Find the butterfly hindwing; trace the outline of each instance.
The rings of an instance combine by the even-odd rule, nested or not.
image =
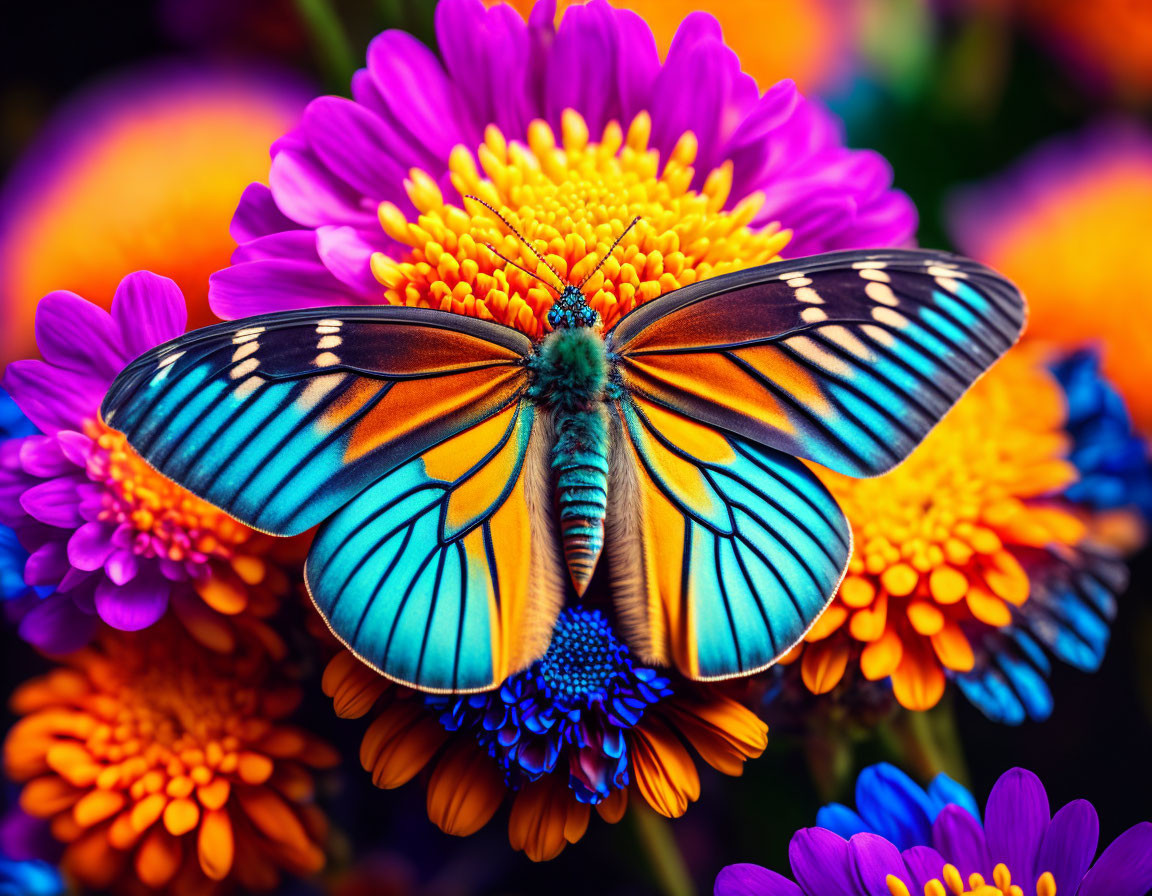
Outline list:
[[[320,528],[309,555],[306,576],[313,599],[337,637],[364,661],[392,679],[430,691],[473,691],[492,687],[543,654],[564,593],[549,513],[546,447],[539,428],[532,427],[536,409],[523,399],[403,464],[358,495]]]
[[[802,463],[780,452],[717,430],[640,397],[625,398],[615,407],[608,535],[615,599],[633,645],[648,662],[672,663],[693,679],[716,679],[748,674],[770,665],[797,643],[826,606],[839,583],[851,549],[851,531],[833,497]]]
[[[311,309],[269,315],[197,330],[142,355],[125,369],[110,389],[101,411],[105,423],[125,433],[131,445],[160,472],[249,525],[279,535],[298,534],[329,516],[382,475],[416,454],[513,404],[527,383],[522,362],[532,345],[524,335],[492,323],[437,311],[387,307]]]
[[[1023,302],[1012,284],[980,264],[945,253],[915,250],[870,250],[836,253],[772,264],[699,282],[648,302],[625,317],[608,336],[609,350],[617,354],[624,389],[696,419],[792,455],[809,459],[851,476],[879,475],[900,462],[976,379],[1017,340],[1025,318]]]

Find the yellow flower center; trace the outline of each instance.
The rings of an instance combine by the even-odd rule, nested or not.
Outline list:
[[[1056,885],[1052,872],[1044,872],[1037,881],[1034,894],[1027,891],[1018,884],[1012,883],[1011,873],[1005,864],[999,863],[994,868],[992,882],[986,882],[981,874],[973,872],[969,877],[966,885],[958,869],[949,863],[945,865],[940,879],[934,879],[925,884],[923,891],[924,896],[1056,896]],[[885,881],[892,896],[912,896],[904,883],[892,874]]]
[[[451,183],[462,196],[474,195],[499,211],[547,261],[542,261],[482,204],[464,200],[464,208],[446,203],[432,176],[415,169],[405,187],[420,217],[410,222],[394,204],[382,202],[378,213],[384,232],[410,250],[400,261],[378,252],[372,259],[372,272],[385,289],[388,303],[429,307],[495,320],[539,338],[547,329],[546,315],[559,289],[593,274],[583,290],[607,329],[641,302],[699,280],[775,260],[791,234],[775,225],[756,231],[747,226],[764,200],[760,194],[750,195],[726,211],[733,174],[729,163],[711,172],[698,192],[691,189],[697,139],[687,131],[664,161],[649,145],[651,122],[646,112],[636,116],[625,133],[616,121],[606,126],[598,142],[590,142],[587,126],[580,115],[570,109],[563,114],[560,144],[546,122],[536,120],[528,127],[527,146],[511,142],[493,125],[486,130],[485,141],[474,154],[461,145],[449,157]],[[641,220],[604,259],[610,247],[637,215]]]

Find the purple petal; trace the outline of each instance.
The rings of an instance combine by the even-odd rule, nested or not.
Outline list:
[[[35,321],[36,340],[42,356],[51,365],[97,379],[107,386],[130,358],[120,343],[119,334],[108,312],[75,294],[66,290],[47,294],[37,305]]]
[[[319,262],[272,260],[264,260],[235,265],[214,273],[210,279],[210,303],[214,312],[223,318],[234,319],[272,311],[362,303],[359,297],[341,283]]]
[[[24,578],[26,583],[33,586],[57,586],[66,574],[70,566],[65,543],[61,541],[49,541],[30,553],[24,567]]]
[[[245,190],[230,224],[230,234],[235,241],[240,244],[268,235],[283,231],[295,229],[297,225],[277,208],[269,187],[261,183],[252,183]]]
[[[111,554],[114,549],[111,537],[114,528],[102,522],[88,522],[78,528],[69,539],[67,549],[69,562],[79,570],[94,571],[100,569]]]
[[[1053,817],[1040,846],[1034,870],[1034,877],[1050,870],[1055,880],[1057,893],[1075,894],[1082,878],[1091,865],[1097,849],[1099,832],[1099,824],[1096,812],[1092,804],[1085,800],[1075,800],[1061,808]]]
[[[89,437],[79,432],[64,430],[56,433],[56,439],[63,453],[72,464],[81,467],[85,467],[92,452],[94,443]]]
[[[68,595],[56,593],[44,598],[24,617],[19,626],[20,637],[37,648],[51,654],[64,654],[77,649],[87,643],[95,630],[96,618],[82,612]]]
[[[932,840],[935,847],[949,862],[956,866],[965,880],[975,871],[989,880],[994,863],[990,861],[983,828],[979,822],[966,810],[957,805],[948,805],[939,813],[932,826]]]
[[[374,207],[381,200],[401,200],[406,197],[402,186],[410,167],[397,160],[392,148],[398,141],[392,130],[373,112],[351,100],[339,97],[325,96],[312,101],[305,110],[301,128],[312,150],[327,169],[357,192],[373,199]]]
[[[98,584],[95,593],[95,606],[101,618],[112,627],[127,631],[134,631],[146,628],[156,622],[163,614],[167,606],[170,586],[158,575],[138,575],[125,585],[117,585],[106,578]]]
[[[139,271],[125,276],[117,287],[111,307],[111,315],[119,330],[121,343],[129,357],[134,357],[183,334],[187,325],[187,310],[183,295],[176,283],[170,279],[147,271]]]
[[[1015,874],[1028,875],[1034,867],[1038,849],[1051,818],[1047,795],[1042,784],[1036,775],[1024,769],[1013,768],[1003,774],[993,787],[986,805],[984,825],[990,860],[994,865],[1003,862]]]
[[[2,386],[24,413],[42,432],[51,435],[63,430],[77,430],[85,420],[95,418],[110,379],[105,382],[86,374],[65,371],[39,360],[22,360],[10,363],[5,370]]]
[[[372,254],[382,249],[384,245],[372,245],[356,229],[346,226],[323,226],[315,231],[316,250],[325,267],[338,279],[360,295],[379,295],[382,299],[384,287],[374,278],[370,264]],[[382,237],[380,243],[386,242]]]
[[[27,513],[35,519],[46,524],[63,528],[74,528],[80,526],[84,521],[79,511],[80,502],[77,487],[79,482],[73,478],[61,477],[43,482],[24,491],[20,498],[20,504]]]
[[[1100,858],[1084,877],[1077,896],[1144,896],[1152,887],[1152,822],[1141,822],[1124,832],[1106,848]]]
[[[796,884],[773,871],[754,864],[734,864],[723,868],[717,876],[714,887],[714,896],[805,896]]]
[[[849,842],[849,850],[858,885],[867,896],[892,896],[886,881],[889,875],[893,875],[902,881],[907,887],[912,887],[912,881],[900,852],[897,847],[879,835],[868,832],[853,835]]]
[[[808,828],[797,831],[789,844],[789,859],[795,879],[807,893],[841,893],[852,896],[858,892],[852,881],[852,869],[848,842],[832,832],[819,828]]]
[[[924,886],[928,881],[941,878],[946,860],[935,849],[925,846],[916,846],[902,852],[902,856],[912,879],[914,886],[910,889],[915,893],[922,892]]]
[[[235,265],[248,262],[270,259],[298,260],[316,255],[316,231],[312,229],[292,229],[259,237],[238,246],[231,256],[231,264]]]
[[[271,188],[278,207],[287,215],[300,224],[310,227],[333,223],[341,223],[366,228],[377,222],[376,205],[333,175],[325,165],[309,151],[284,150],[278,153],[272,161],[269,177]]]
[[[549,121],[557,122],[563,109],[571,108],[581,112],[594,139],[600,134],[608,121],[621,118],[619,104],[615,88],[618,53],[612,10],[605,4],[574,5],[566,10],[548,60],[546,97]]]
[[[51,437],[34,435],[23,438],[19,444],[19,460],[21,468],[27,473],[38,478],[51,478],[75,471],[75,466],[65,455],[57,440]]]
[[[139,567],[137,555],[132,551],[121,548],[112,551],[104,564],[104,569],[109,578],[117,585],[124,585],[133,579],[137,573]]]

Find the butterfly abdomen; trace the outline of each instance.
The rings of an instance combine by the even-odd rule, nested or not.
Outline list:
[[[530,363],[532,375],[529,397],[552,410],[555,440],[552,452],[552,468],[555,475],[558,523],[567,566],[576,591],[582,595],[590,581],[603,547],[607,494],[609,438],[603,394],[607,378],[607,360],[603,339],[591,328],[558,329],[547,337]]]

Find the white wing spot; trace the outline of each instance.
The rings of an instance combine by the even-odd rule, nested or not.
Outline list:
[[[848,327],[836,325],[820,328],[821,335],[858,357],[867,360],[873,360],[873,353]]]
[[[801,271],[796,271],[782,274],[778,277],[779,280],[784,281],[805,277],[805,273]]]
[[[342,326],[342,321],[338,319],[323,319],[318,322],[318,326],[330,327],[334,327],[338,328]]]
[[[931,276],[936,277],[946,277],[950,278],[963,279],[967,277],[966,273],[957,269],[954,265],[934,264],[927,267],[926,273]]]
[[[233,339],[233,344],[241,344],[256,338],[266,330],[263,326],[255,326],[241,329],[237,331]]]
[[[900,313],[888,307],[879,306],[872,309],[872,317],[879,323],[898,328],[902,328],[908,325],[908,319]]]
[[[809,277],[800,276],[790,279],[786,282],[789,287],[796,288],[803,287],[811,285],[812,281]]]
[[[863,333],[882,345],[888,347],[892,346],[896,341],[895,335],[886,329],[870,324],[861,325],[861,330]]]
[[[861,270],[880,270],[886,267],[887,263],[882,261],[866,260],[854,262],[852,266],[854,269]]]
[[[336,354],[326,351],[317,356],[314,363],[318,367],[327,367],[336,365],[340,363],[340,359]]]
[[[159,360],[157,364],[157,369],[162,369],[169,366],[185,354],[185,352],[181,351],[167,355]]]
[[[823,300],[819,295],[816,290],[810,287],[801,287],[795,290],[795,297],[798,301],[816,304],[822,304]]]
[[[235,363],[239,362],[256,352],[259,347],[259,342],[257,338],[241,344],[235,349],[232,358],[232,362]]]
[[[831,373],[850,377],[853,371],[850,365],[841,358],[825,350],[808,337],[802,336],[797,336],[786,339],[785,343],[808,361],[819,366]]]
[[[937,284],[943,289],[954,294],[958,291],[959,283],[956,279],[949,277],[937,276],[936,279]]]
[[[340,325],[318,325],[316,328],[316,333],[320,335],[329,335],[338,333],[340,330]]]
[[[266,382],[264,379],[258,375],[254,375],[249,377],[237,386],[233,391],[234,397],[239,400],[243,400],[247,398]]]
[[[255,358],[248,358],[231,369],[230,374],[231,379],[236,380],[241,379],[254,371],[259,365],[259,361]]]
[[[324,335],[319,339],[317,347],[322,350],[337,348],[342,344],[342,338],[337,335]]]
[[[892,290],[887,284],[876,281],[872,281],[866,284],[865,291],[866,295],[874,301],[883,305],[891,306],[895,306],[900,303]]]
[[[824,310],[816,306],[810,306],[804,308],[801,313],[802,320],[807,323],[814,323],[827,320],[827,315]]]
[[[860,276],[865,279],[871,281],[876,281],[884,283],[891,283],[890,275],[884,270],[872,268],[860,269]]]

